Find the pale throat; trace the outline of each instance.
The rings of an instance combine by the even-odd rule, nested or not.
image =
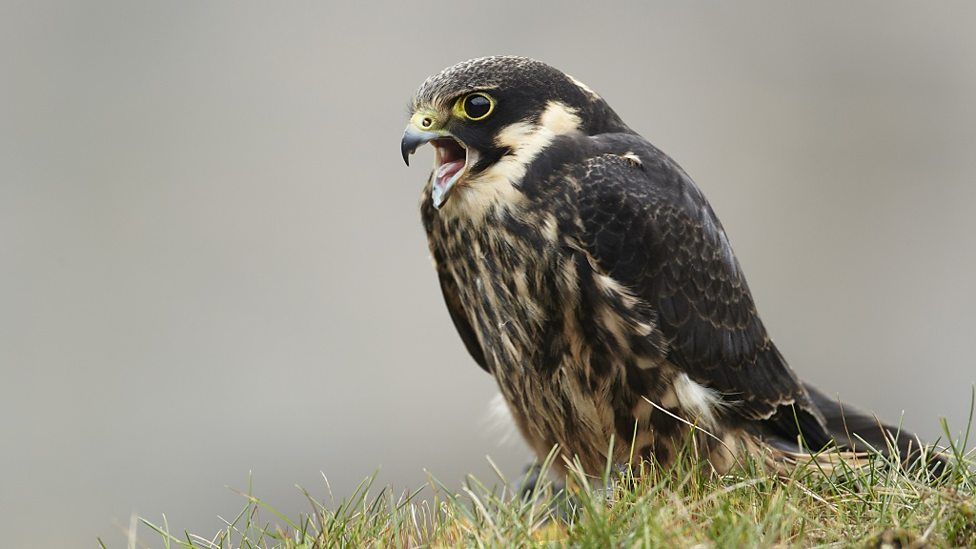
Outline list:
[[[559,101],[549,101],[537,122],[521,121],[506,126],[495,136],[495,143],[512,151],[487,169],[459,184],[454,197],[440,210],[441,214],[450,217],[464,217],[476,221],[495,209],[516,209],[526,198],[518,187],[532,161],[558,136],[579,131],[582,123],[576,110]]]

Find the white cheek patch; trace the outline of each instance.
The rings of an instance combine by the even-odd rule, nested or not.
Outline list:
[[[569,107],[562,102],[554,101],[549,101],[540,119],[540,125],[556,135],[560,135],[578,131],[582,122],[575,109]]]
[[[537,124],[526,122],[517,122],[503,128],[494,139],[496,144],[510,149],[512,154],[502,158],[497,164],[485,172],[486,174],[496,171],[504,172],[511,182],[518,182],[524,174],[527,167],[536,156],[551,143],[556,136],[578,131],[581,125],[581,120],[575,110],[558,101],[549,101]]]
[[[578,131],[582,122],[575,110],[558,101],[549,101],[541,116],[538,124],[523,121],[508,125],[499,132],[495,139],[497,145],[511,149],[513,154],[503,158],[494,166],[489,171],[506,163],[521,166],[524,175],[524,168],[557,136]]]
[[[541,131],[540,127],[528,122],[516,122],[505,127],[498,133],[494,140],[496,145],[511,149],[514,154],[501,159],[498,164],[506,162],[513,163],[511,159],[530,160],[546,145],[550,142],[553,136],[549,132]],[[495,168],[493,165],[488,171]]]
[[[541,115],[538,123],[517,122],[504,127],[495,138],[495,143],[512,151],[490,167],[458,188],[458,212],[473,218],[478,218],[494,206],[510,207],[518,204],[525,197],[517,188],[529,165],[557,136],[578,131],[582,122],[575,110],[561,102],[550,101]]]

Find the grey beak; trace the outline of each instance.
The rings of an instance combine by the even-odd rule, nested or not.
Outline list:
[[[401,140],[401,151],[403,159],[406,165],[409,166],[409,156],[414,153],[417,148],[440,136],[434,132],[428,132],[417,129],[413,124],[409,124],[406,129]]]

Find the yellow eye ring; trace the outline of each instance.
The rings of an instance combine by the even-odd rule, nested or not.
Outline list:
[[[478,121],[486,119],[493,111],[495,106],[495,100],[483,92],[476,92],[467,95],[459,99],[455,105],[454,109],[455,113],[458,117],[472,121]]]

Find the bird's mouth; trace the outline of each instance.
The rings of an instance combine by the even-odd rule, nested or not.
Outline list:
[[[452,137],[446,137],[430,141],[435,151],[434,169],[432,179],[432,200],[435,208],[439,208],[446,200],[456,184],[465,174],[467,170],[469,155],[469,149],[462,145],[461,142]]]
[[[429,132],[419,131],[410,125],[404,134],[401,146],[404,161],[409,165],[409,157],[417,148],[426,143],[430,143],[433,147],[435,152],[434,163],[431,184],[431,197],[433,206],[439,209],[447,200],[455,187],[477,160],[477,154],[475,150],[464,145],[460,140],[445,132]]]

